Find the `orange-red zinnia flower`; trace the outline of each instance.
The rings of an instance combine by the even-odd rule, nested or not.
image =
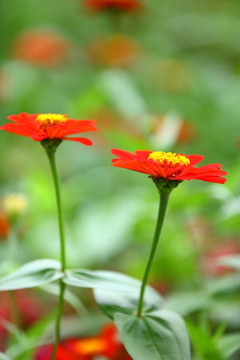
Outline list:
[[[166,153],[161,151],[157,152],[153,152],[148,150],[142,150],[132,153],[125,151],[113,149],[111,154],[118,156],[118,158],[112,160],[112,165],[118,167],[125,168],[150,175],[153,179],[164,179],[167,181],[179,181],[195,179],[196,180],[200,180],[217,183],[223,183],[227,180],[221,176],[226,176],[227,172],[221,170],[221,164],[211,164],[196,168],[195,165],[202,161],[205,157],[198,155],[187,155],[172,153],[170,152]]]
[[[85,0],[85,6],[92,9],[96,11],[99,11],[107,9],[111,9],[120,10],[128,12],[131,12],[140,10],[142,6],[140,2],[137,0]]]
[[[66,115],[58,114],[35,114],[21,113],[18,115],[12,115],[7,118],[14,123],[7,123],[0,128],[1,129],[18,135],[30,137],[35,141],[41,141],[46,139],[51,140],[57,139],[62,140],[67,140],[76,141],[81,143],[85,145],[92,145],[92,142],[88,139],[81,137],[66,137],[67,135],[71,135],[89,131],[98,131],[93,120],[83,120],[69,119]]]
[[[51,67],[59,65],[63,63],[65,59],[69,49],[69,44],[67,40],[59,34],[53,32],[48,30],[43,29],[37,30],[31,30],[23,33],[15,40],[13,45],[14,47],[13,51],[15,56],[18,60],[28,62],[38,66]]]

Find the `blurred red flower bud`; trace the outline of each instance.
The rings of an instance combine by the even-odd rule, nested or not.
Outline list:
[[[53,67],[62,64],[64,61],[69,48],[69,42],[60,35],[55,33],[48,30],[32,30],[21,34],[15,41],[13,45],[13,54],[18,60],[31,63],[35,65],[49,67]]]
[[[142,5],[140,1],[136,0],[85,0],[85,7],[95,11],[100,11],[108,9],[121,10],[119,11],[130,12],[134,12],[139,11],[142,7]]]

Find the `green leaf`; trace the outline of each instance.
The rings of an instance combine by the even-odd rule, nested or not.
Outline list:
[[[233,255],[229,256],[224,256],[220,258],[217,262],[218,264],[226,266],[233,269],[238,270],[240,271],[240,255]]]
[[[67,271],[67,275],[63,277],[63,282],[70,285],[78,287],[91,288],[96,288],[109,291],[128,292],[138,292],[140,287],[141,282],[138,280],[126,275],[120,273],[109,271],[102,270],[98,271],[93,271],[82,269],[77,270]]]
[[[44,335],[49,329],[54,320],[56,316],[55,310],[46,316],[45,316],[39,321],[35,323],[28,329],[21,333],[21,338],[20,335],[18,341],[13,342],[13,344],[7,349],[6,354],[12,359],[16,360],[20,360],[33,359],[33,355],[35,351],[37,346],[43,341]]]
[[[129,314],[134,314],[137,308],[138,304],[140,289],[140,287],[137,293],[132,291],[127,293],[126,292],[108,291],[97,289],[94,290],[94,297],[99,306],[104,313],[111,318],[113,318],[115,313],[118,312]],[[144,299],[144,310],[149,311],[156,309],[158,309],[163,306],[164,301],[160,294],[151,287],[147,286],[146,289]]]
[[[222,360],[224,359],[220,351],[219,350],[217,345],[219,338],[220,333],[217,332],[214,336],[203,326],[202,327],[196,326],[190,323],[187,323],[187,327],[191,338],[192,340],[193,346],[195,349],[196,353],[200,355],[202,360]],[[222,329],[219,330],[222,331]]]
[[[60,279],[63,275],[60,271],[60,263],[57,261],[49,259],[42,259],[40,260],[33,261],[24,265],[15,271],[7,275],[0,279],[0,291],[13,290],[35,287],[45,285],[56,280]]]
[[[190,360],[190,345],[185,325],[183,320],[177,313],[164,309],[147,313],[143,318],[138,318],[132,315],[120,313],[115,314],[114,319],[122,340],[127,350],[134,360],[144,360],[148,359],[155,360]]]
[[[184,293],[177,293],[170,296],[165,300],[165,308],[175,311],[180,314],[184,316],[189,314],[203,309],[206,308],[209,303],[209,296],[204,292],[188,292]]]
[[[240,288],[240,278],[239,274],[229,274],[231,275],[226,275],[223,277],[219,279],[215,279],[211,281],[207,284],[207,289],[209,294],[212,295],[223,295],[238,292]]]
[[[230,334],[223,336],[220,340],[218,344],[218,347],[223,356],[228,359],[230,357],[238,350],[240,349],[240,333],[236,333],[234,334]]]
[[[79,316],[80,317],[82,317],[83,314],[88,314],[88,311],[80,300],[78,296],[76,295],[71,291],[67,288],[66,287],[64,294],[64,300],[70,304]],[[59,290],[60,292],[59,284],[57,283],[51,283],[41,287],[41,289],[49,293],[54,295],[59,296]]]
[[[0,353],[0,360],[11,360],[11,358],[7,356],[3,353]]]
[[[95,289],[93,293],[96,301],[103,312],[112,319],[115,313],[119,312],[127,314],[133,314],[137,309],[140,291],[140,286],[137,292],[128,292],[108,291],[99,289]],[[149,310],[147,311],[158,309],[163,306],[163,299],[159,293],[149,286],[147,285],[144,298],[144,310]]]

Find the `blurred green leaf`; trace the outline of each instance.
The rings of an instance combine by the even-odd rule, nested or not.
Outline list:
[[[134,292],[122,293],[115,291],[105,291],[101,289],[94,289],[94,296],[96,301],[104,313],[111,318],[113,318],[115,313],[119,312],[128,314],[133,315],[136,311],[138,303],[139,297],[139,292]],[[160,294],[152,288],[148,286],[146,289],[144,297],[144,312],[147,311],[158,309],[164,305],[164,301]]]
[[[146,313],[143,318],[138,318],[132,315],[120,313],[115,314],[114,319],[122,340],[127,350],[134,360],[144,360],[148,359],[155,360],[190,360],[190,348],[188,336],[184,322],[180,316],[174,312],[165,309]]]
[[[98,271],[83,270],[79,269],[80,270],[71,270],[67,271],[67,275],[63,276],[63,282],[70,285],[78,287],[92,288],[96,288],[104,290],[112,291],[127,292],[135,292],[135,293],[139,292],[141,282],[138,280],[126,275],[119,273],[111,271],[106,271],[102,270]]]
[[[3,353],[0,353],[0,360],[12,360],[12,359]]]
[[[24,265],[15,271],[5,276],[0,279],[0,291],[21,289],[35,287],[45,285],[56,280],[60,279],[63,275],[60,271],[60,264],[58,261],[47,259],[42,259],[40,260],[32,261]]]
[[[84,314],[88,313],[87,309],[85,307],[78,297],[77,295],[76,295],[71,291],[67,288],[66,290],[65,288],[64,297],[65,301],[69,303],[80,317]],[[57,284],[51,283],[41,287],[41,289],[42,289],[47,292],[54,295],[59,296],[59,285]]]
[[[229,256],[223,256],[216,262],[219,264],[224,265],[231,268],[238,270],[240,270],[240,255],[231,255]]]
[[[232,274],[228,275],[225,275],[224,277],[217,279],[212,280],[208,282],[207,286],[207,290],[210,295],[225,295],[237,292],[240,288],[240,278],[239,274]]]
[[[73,103],[71,108],[72,112],[78,114],[82,116],[87,116],[92,113],[96,112],[105,106],[107,106],[109,101],[108,98],[104,92],[99,89],[99,88],[95,86],[88,89],[84,92],[77,96]]]
[[[146,112],[146,105],[144,99],[140,94],[135,85],[132,78],[128,74],[127,72],[117,69],[104,71],[101,75],[99,83],[100,83],[100,86],[112,101],[118,110],[123,113],[126,117],[138,118],[143,116]],[[144,122],[142,120],[141,124]]]
[[[188,321],[187,326],[188,330],[193,343],[193,345],[198,355],[199,354],[200,355],[202,360],[225,360],[218,348],[217,344],[220,336],[220,333],[216,332],[218,333],[214,336],[211,336],[207,330],[201,327],[191,324]]]
[[[240,349],[240,333],[237,333],[233,334],[229,334],[225,335],[219,340],[218,347],[220,351],[226,359],[227,359],[233,355],[236,351]]]
[[[175,311],[180,314],[184,316],[203,309],[207,306],[209,302],[209,295],[203,292],[191,292],[187,293],[181,292],[183,293],[179,293],[171,295],[165,300],[165,308]]]
[[[15,360],[20,360],[33,359],[33,354],[36,350],[36,346],[43,342],[43,336],[46,332],[51,324],[52,324],[54,320],[56,315],[55,310],[49,314],[45,316],[39,321],[35,323],[29,328],[25,331],[24,336],[24,341],[19,341],[12,344],[6,351],[9,356]]]

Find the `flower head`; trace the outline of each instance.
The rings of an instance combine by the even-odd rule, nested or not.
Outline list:
[[[93,120],[83,120],[69,119],[66,115],[50,113],[46,114],[35,114],[21,113],[18,115],[12,115],[7,118],[14,123],[7,123],[0,127],[0,129],[19,135],[24,136],[31,137],[34,141],[53,140],[60,140],[58,141],[67,140],[76,141],[81,143],[85,145],[92,145],[92,142],[88,139],[81,137],[66,137],[66,136],[88,131],[98,131]]]
[[[195,165],[202,161],[205,157],[198,155],[186,155],[160,151],[154,152],[147,150],[142,150],[132,153],[125,151],[113,149],[111,154],[118,156],[118,158],[112,160],[112,165],[114,166],[128,169],[147,174],[156,182],[163,180],[170,185],[172,181],[177,185],[180,181],[194,179],[217,183],[223,183],[227,180],[221,176],[226,176],[227,172],[221,170],[221,164],[211,164],[196,168]]]
[[[85,6],[94,10],[97,11],[108,9],[118,10],[128,12],[132,12],[140,10],[142,6],[140,2],[137,0],[85,0]]]
[[[31,30],[23,33],[14,40],[13,47],[14,45],[13,51],[16,58],[21,61],[27,62],[33,64],[37,66],[49,67],[53,67],[59,65],[63,63],[65,59],[69,49],[69,45],[68,41],[59,34],[48,30],[43,29]]]
[[[15,194],[13,193],[3,196],[5,197],[2,200],[2,204],[4,211],[7,216],[12,217],[12,216],[17,217],[21,215],[26,211],[28,204],[28,202],[26,197],[24,194],[18,193]]]

